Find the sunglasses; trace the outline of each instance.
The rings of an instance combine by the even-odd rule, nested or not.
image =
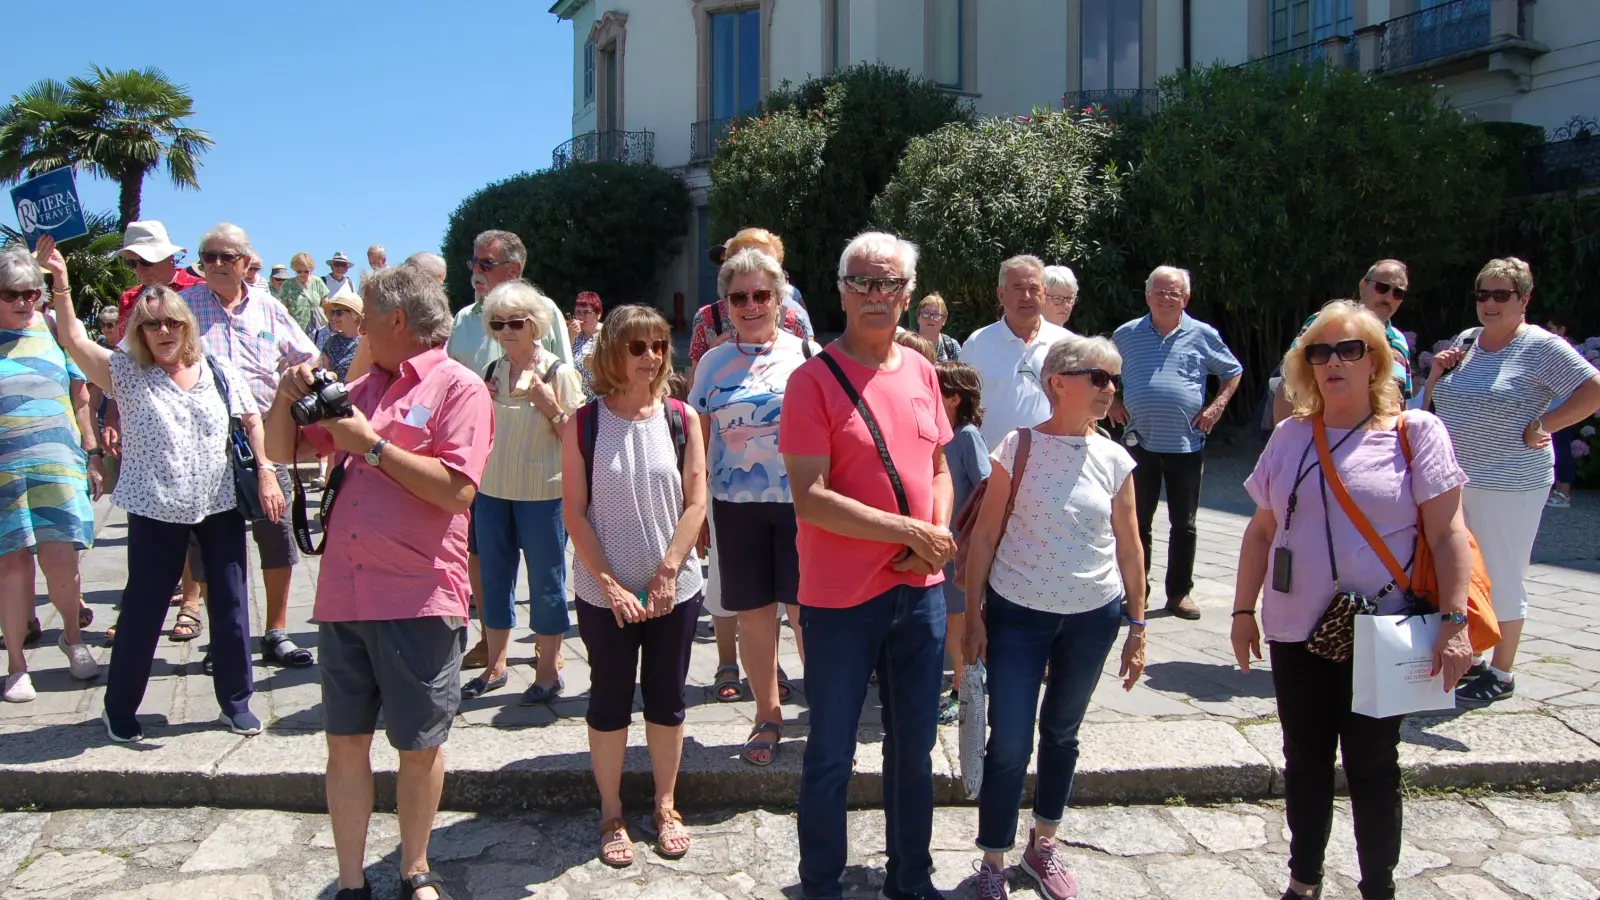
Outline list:
[[[1306,360],[1313,366],[1326,365],[1336,354],[1343,362],[1355,362],[1361,360],[1367,352],[1367,345],[1360,338],[1341,341],[1336,344],[1318,343],[1307,345],[1303,351]]]
[[[524,319],[504,320],[491,320],[488,325],[492,331],[498,332],[507,328],[519,332],[523,330],[526,325],[532,319],[522,318]]]
[[[123,257],[123,261],[128,267],[136,270],[156,265],[161,262],[167,262],[172,260],[171,256],[167,259],[156,262],[150,262],[138,257],[130,258]]]
[[[182,321],[170,318],[163,318],[161,319],[154,319],[141,323],[143,329],[150,332],[158,332],[164,328],[169,331],[176,331],[183,327],[184,323]]]
[[[1089,376],[1091,385],[1097,389],[1104,389],[1108,386],[1112,386],[1120,390],[1122,383],[1122,378],[1119,374],[1111,373],[1098,367],[1064,371],[1059,374],[1070,376]]]
[[[666,340],[647,341],[637,339],[630,341],[627,345],[628,352],[634,357],[643,357],[647,350],[653,351],[656,356],[665,358],[670,348],[670,343]]]
[[[491,259],[473,257],[468,260],[468,266],[470,270],[482,273],[487,273],[492,271],[500,265],[506,264],[510,261],[499,261]]]
[[[19,301],[25,301],[31,304],[37,302],[43,293],[41,289],[16,290],[0,289],[0,298],[9,303],[15,303]]]
[[[209,265],[220,263],[224,265],[231,265],[241,259],[245,258],[245,254],[233,253],[220,253],[208,251],[203,251],[199,254],[202,263]]]
[[[257,266],[250,266],[247,268],[247,272],[252,273],[258,273],[263,270],[261,266],[255,265]]]
[[[1407,288],[1391,284],[1383,281],[1368,279],[1368,283],[1373,286],[1374,290],[1380,295],[1389,295],[1392,291],[1393,297],[1397,300],[1403,299],[1407,293]]]
[[[1492,300],[1497,303],[1505,304],[1517,296],[1517,292],[1509,289],[1476,289],[1476,299],[1479,304]]]
[[[726,297],[731,307],[742,309],[752,302],[758,305],[767,305],[773,300],[774,291],[764,289],[748,293],[743,291],[731,292]]]
[[[853,293],[865,295],[870,293],[874,288],[881,294],[896,294],[903,290],[910,282],[909,278],[899,277],[876,277],[860,275],[842,277],[839,282]]]

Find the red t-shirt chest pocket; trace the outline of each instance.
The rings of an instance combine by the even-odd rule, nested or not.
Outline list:
[[[931,443],[937,443],[939,438],[939,432],[934,408],[931,400],[923,397],[911,397],[910,402],[919,438]]]

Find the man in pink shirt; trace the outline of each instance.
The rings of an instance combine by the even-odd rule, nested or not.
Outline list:
[[[841,258],[839,287],[846,323],[844,335],[790,376],[780,424],[780,447],[791,483],[798,526],[800,586],[811,718],[798,804],[801,883],[806,900],[839,900],[847,850],[846,806],[860,714],[871,674],[876,670],[885,726],[883,785],[888,861],[882,896],[891,900],[929,900],[940,896],[931,883],[932,770],[946,627],[942,569],[957,547],[948,529],[954,492],[942,448],[952,438],[933,365],[895,345],[896,324],[908,308],[915,285],[916,246],[886,233],[864,233],[849,244]]]
[[[337,500],[324,510],[323,527],[327,540],[314,607],[319,634],[324,724],[329,752],[325,785],[339,864],[339,900],[370,900],[364,874],[365,838],[374,800],[369,751],[380,708],[390,743],[399,751],[398,795],[401,837],[401,897],[434,900],[444,891],[442,881],[428,870],[427,845],[444,778],[443,746],[461,699],[459,676],[469,593],[466,565],[467,515],[493,442],[492,402],[481,378],[444,354],[453,321],[441,285],[417,267],[402,266],[373,273],[363,285],[365,341],[372,354],[372,369],[348,388],[354,414],[297,429],[289,408],[313,383],[309,364],[286,371],[268,417],[267,453],[273,458],[293,459],[298,434],[323,456],[338,454],[328,490]]]

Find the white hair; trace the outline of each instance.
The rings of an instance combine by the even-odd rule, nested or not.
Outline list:
[[[1043,279],[1046,268],[1043,262],[1037,256],[1022,254],[1007,259],[1000,266],[998,281],[998,287],[1004,288],[1008,274],[1012,271],[1025,268],[1039,272]]]
[[[1120,371],[1122,360],[1119,350],[1111,339],[1102,336],[1090,337],[1073,334],[1055,341],[1049,348],[1041,367],[1041,378],[1046,380],[1051,376],[1087,368],[1113,368]]]
[[[785,295],[788,282],[782,267],[774,257],[763,250],[751,247],[739,251],[726,259],[719,270],[717,284],[719,297],[725,297],[733,279],[739,275],[759,272],[768,276],[772,283],[779,302],[774,303],[775,307],[781,305],[781,299]]]
[[[420,251],[413,254],[404,261],[404,265],[409,265],[421,269],[442,283],[445,278],[447,270],[445,260],[437,254],[425,251]]]
[[[850,242],[842,253],[837,276],[842,280],[848,273],[849,262],[854,259],[891,260],[899,264],[902,276],[908,279],[907,292],[914,290],[916,285],[916,267],[919,251],[915,244],[889,233],[868,231],[859,235]]]
[[[20,247],[0,251],[0,286],[12,290],[23,290],[44,289],[44,274],[32,254]]]
[[[1074,272],[1068,267],[1063,265],[1046,266],[1043,271],[1043,277],[1045,288],[1047,292],[1052,289],[1069,288],[1076,294],[1080,288]]]
[[[444,345],[449,338],[453,325],[447,298],[440,283],[420,267],[403,266],[380,269],[370,274],[362,285],[363,303],[367,317],[401,308],[405,312],[408,330],[422,343],[431,347]]]
[[[368,247],[366,252],[369,254],[376,254],[384,256],[388,256],[385,249],[381,244],[373,244]]]
[[[1182,281],[1184,295],[1192,295],[1192,286],[1191,275],[1188,270],[1168,265],[1162,265],[1156,267],[1149,275],[1145,284],[1146,292],[1151,289],[1155,280],[1162,276],[1176,276]]]
[[[482,314],[483,326],[486,334],[492,334],[490,322],[493,317],[527,317],[533,321],[533,341],[538,342],[550,332],[552,325],[551,311],[554,302],[525,280],[517,279],[499,285],[492,289],[484,299]]]
[[[233,245],[239,253],[247,255],[251,254],[253,249],[248,236],[243,229],[233,224],[224,222],[215,226],[205,233],[200,240],[198,246],[201,251],[205,250],[208,243],[213,240],[224,240]]]

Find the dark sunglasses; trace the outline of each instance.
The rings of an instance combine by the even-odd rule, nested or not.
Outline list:
[[[729,293],[726,298],[732,307],[741,309],[749,305],[752,301],[758,305],[765,305],[770,303],[774,296],[774,291],[764,289],[748,293],[742,291]]]
[[[468,264],[469,270],[475,271],[481,273],[487,273],[492,271],[499,266],[505,264],[510,261],[499,261],[491,259],[473,257],[468,260]]]
[[[514,331],[522,331],[526,325],[531,320],[524,318],[523,319],[507,320],[491,320],[488,325],[492,331],[498,332],[504,329],[508,328]]]
[[[1492,300],[1497,303],[1505,304],[1517,296],[1517,291],[1506,289],[1476,289],[1476,299],[1479,304]]]
[[[1371,279],[1367,282],[1372,285],[1375,291],[1380,295],[1387,295],[1392,293],[1395,299],[1399,300],[1404,298],[1407,293],[1407,288],[1391,284],[1392,283]]]
[[[31,304],[37,302],[43,293],[41,289],[16,290],[0,289],[0,298],[9,303],[13,303],[24,300]]]
[[[166,262],[173,259],[169,257],[168,260],[163,260],[156,262],[150,262],[138,257],[130,258],[123,257],[123,260],[128,267],[136,270],[156,265],[160,262]]]
[[[1113,373],[1097,368],[1080,369],[1065,371],[1059,374],[1070,376],[1088,376],[1093,387],[1102,390],[1108,386],[1112,386],[1120,390],[1122,383],[1122,377],[1118,374]]]
[[[630,341],[627,345],[628,352],[635,357],[641,357],[649,350],[653,351],[656,356],[666,358],[670,345],[667,340],[646,341],[637,339]]]
[[[1336,353],[1343,362],[1356,362],[1363,358],[1367,351],[1367,345],[1361,339],[1350,339],[1333,344],[1319,343],[1307,345],[1303,350],[1306,360],[1313,366],[1326,365]]]
[[[876,277],[860,275],[842,277],[839,282],[855,294],[868,294],[875,288],[882,294],[895,294],[903,290],[909,283],[909,279],[901,277]]]
[[[225,265],[231,265],[241,259],[245,258],[245,254],[233,253],[220,253],[208,251],[202,251],[199,255],[202,263],[210,265],[211,264],[221,263]]]
[[[150,332],[159,332],[163,327],[170,331],[177,332],[184,324],[182,321],[170,318],[165,318],[161,319],[154,319],[140,323],[143,329]]]

